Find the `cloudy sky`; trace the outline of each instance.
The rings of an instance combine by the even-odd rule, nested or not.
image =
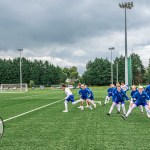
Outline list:
[[[96,56],[110,59],[110,54],[109,47],[115,47],[115,51],[113,51],[113,58],[122,54],[124,55],[124,10],[119,8],[119,2],[126,2],[123,0],[54,0],[0,0],[0,58],[10,58],[19,57],[18,48],[24,48],[22,55],[27,58],[32,60],[35,59],[47,60],[50,62],[63,67],[68,67],[74,65],[78,67],[78,71],[82,74],[85,70],[85,66],[88,60],[94,60]],[[144,65],[146,66],[150,57],[150,0],[133,0],[134,4],[133,9],[127,11],[128,31],[128,54],[134,52],[140,55]]]

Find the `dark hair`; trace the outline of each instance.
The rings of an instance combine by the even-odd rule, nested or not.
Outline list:
[[[66,87],[66,85],[64,84],[62,84],[62,87]]]

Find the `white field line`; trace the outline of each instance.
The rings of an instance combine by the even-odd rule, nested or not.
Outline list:
[[[41,109],[49,106],[59,102],[63,100],[65,99],[62,99],[62,100],[56,101],[52,103],[42,106],[37,108],[23,113],[9,118],[2,121],[5,122],[6,122],[13,119],[23,116],[30,113]]]

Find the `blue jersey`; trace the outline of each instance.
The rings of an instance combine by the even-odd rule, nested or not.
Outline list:
[[[150,98],[150,84],[146,87],[145,91],[148,95]]]
[[[139,91],[135,93],[132,97],[134,99],[135,99],[138,104],[142,104],[141,105],[146,103],[146,100],[150,100],[150,98],[146,92],[144,90],[141,95],[139,92]]]
[[[111,97],[112,95],[113,88],[108,88],[107,93],[108,91],[108,96]]]
[[[118,89],[117,92],[116,90],[114,94],[115,102],[117,99],[117,102],[121,102],[125,100],[123,99],[129,100],[129,99],[125,92],[121,89],[119,93]]]
[[[92,100],[94,100],[94,96],[93,91],[89,88],[85,88],[88,89],[89,93],[89,98]]]
[[[81,98],[84,99],[88,99],[88,95],[90,95],[90,93],[88,89],[86,87],[84,90],[82,89],[79,90],[79,95],[81,95]]]
[[[112,92],[112,101],[116,100],[115,99],[114,93],[118,90],[117,89],[115,86],[114,88],[111,89],[113,89]]]
[[[131,94],[131,98],[136,92],[138,92],[137,88],[134,92],[132,89],[130,96]]]

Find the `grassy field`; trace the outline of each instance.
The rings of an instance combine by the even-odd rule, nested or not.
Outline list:
[[[109,110],[111,103],[106,106],[101,106],[97,105],[97,108],[92,110],[86,109],[82,111],[78,109],[78,105],[74,106],[69,104],[69,113],[63,113],[64,107],[63,99],[65,96],[64,92],[60,90],[43,90],[35,89],[34,91],[30,90],[28,93],[16,94],[15,93],[11,94],[0,94],[0,116],[5,120],[9,118],[34,109],[42,106],[48,104],[61,100],[60,102],[53,104],[49,106],[30,113],[11,120],[5,121],[5,130],[3,138],[0,141],[0,150],[148,150],[150,145],[150,119],[146,118],[146,114],[142,115],[141,116],[139,108],[138,108],[130,115],[128,119],[124,121],[121,117],[121,115],[116,113],[116,108],[113,112],[111,116],[107,116],[106,114]],[[106,87],[97,87],[92,90],[95,95],[95,100],[103,102],[106,95]],[[75,95],[75,100],[79,99],[79,95]],[[128,110],[128,101],[125,106]],[[78,90],[73,90],[74,95]]]

